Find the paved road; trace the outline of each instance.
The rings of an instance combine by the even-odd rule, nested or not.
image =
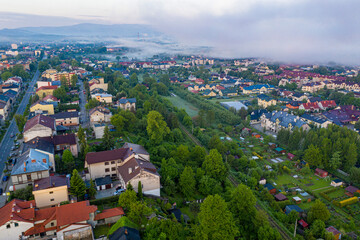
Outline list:
[[[9,137],[13,134],[15,135],[15,134],[19,133],[15,120],[15,118],[14,117],[11,121],[6,133],[1,143],[0,148],[0,177],[5,166],[5,162],[7,161],[7,157],[9,156],[11,149],[14,144],[15,137],[13,138]],[[23,98],[16,112],[16,114],[23,114],[29,101],[30,97],[33,93],[34,91],[34,87],[39,76],[39,71],[37,71],[34,76],[31,82],[30,83],[26,93]]]
[[[87,111],[86,110],[85,105],[87,101],[87,99],[84,93],[85,90],[84,85],[82,80],[79,80],[80,84],[80,95],[79,93],[80,101],[80,109],[81,115],[80,120],[81,118],[81,123],[82,127],[86,128],[87,127],[89,123],[89,119],[87,115]]]

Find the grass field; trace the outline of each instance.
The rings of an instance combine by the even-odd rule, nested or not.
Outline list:
[[[172,102],[172,104],[178,108],[183,108],[189,115],[189,116],[193,117],[198,115],[198,113],[199,109],[192,105],[192,104],[177,96],[170,96],[165,98]]]
[[[240,96],[233,97],[228,99],[220,99],[214,98],[207,100],[214,103],[221,102],[239,101],[244,100],[250,100],[250,102],[253,98],[248,97],[250,96],[247,96],[243,95],[245,96],[240,95]]]
[[[111,226],[107,225],[101,225],[94,228],[94,235],[95,239],[96,239],[103,235],[107,236],[109,229],[110,231]]]

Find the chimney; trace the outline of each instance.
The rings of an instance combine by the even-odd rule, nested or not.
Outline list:
[[[71,203],[74,203],[74,199],[71,199]]]
[[[133,148],[130,148],[130,151],[133,151]]]
[[[24,167],[26,167],[26,161],[24,161]]]
[[[15,212],[15,210],[16,209],[12,208],[12,212]]]
[[[33,204],[31,202],[30,204],[30,208],[33,208]]]
[[[47,162],[45,158],[43,159],[43,163],[46,163]]]
[[[130,174],[132,173],[132,168],[128,168],[129,175]]]
[[[21,208],[17,209],[17,213],[20,213],[20,209]]]
[[[24,167],[24,172],[26,172],[26,167]]]

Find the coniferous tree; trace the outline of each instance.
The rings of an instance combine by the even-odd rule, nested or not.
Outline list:
[[[70,185],[69,192],[73,195],[77,197],[79,199],[83,199],[84,196],[86,192],[86,188],[85,183],[81,177],[76,169],[74,169],[70,180]]]

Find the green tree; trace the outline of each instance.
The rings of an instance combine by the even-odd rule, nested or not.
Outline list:
[[[344,160],[345,160],[344,164],[344,168],[347,172],[348,171],[353,167],[354,167],[357,161],[357,148],[355,143],[351,143],[348,149],[348,150],[344,156]]]
[[[70,185],[69,192],[73,195],[77,197],[79,199],[83,199],[84,196],[86,192],[86,188],[85,183],[81,177],[76,169],[74,169],[70,180]]]
[[[187,166],[186,166],[183,172],[180,176],[179,182],[180,186],[182,192],[188,199],[192,197],[195,191],[195,187],[196,183],[195,179],[195,175],[191,167]]]
[[[228,210],[226,202],[217,194],[208,196],[201,205],[199,215],[198,213],[199,224],[195,230],[195,239],[210,239],[214,240],[233,239],[238,235],[238,231],[235,225],[231,212]]]
[[[11,72],[5,71],[7,72],[3,72],[1,75],[1,79],[4,81],[8,80],[9,78],[13,76]]]
[[[209,155],[206,156],[202,166],[205,171],[206,175],[215,179],[219,181],[221,181],[225,180],[227,174],[227,170],[224,163],[221,154],[215,149],[211,149]]]
[[[113,148],[114,146],[113,138],[112,137],[109,129],[108,126],[105,126],[104,132],[102,140],[102,144],[105,150],[109,150]]]
[[[256,209],[255,207],[256,203],[256,199],[253,194],[252,190],[245,185],[240,184],[231,192],[231,199],[229,203],[229,207],[234,217],[236,225],[240,227],[240,233],[250,239],[250,235],[254,232],[254,224],[253,220],[255,219],[256,213]]]
[[[337,151],[333,153],[331,158],[330,159],[329,164],[329,168],[333,170],[337,169],[339,168],[341,164],[341,160],[340,153],[341,152]]]
[[[100,105],[100,103],[97,99],[93,98],[92,99],[91,98],[85,106],[87,110],[89,110],[93,108],[95,108],[95,107]]]
[[[75,167],[75,163],[74,158],[70,150],[68,149],[67,149],[63,151],[62,157],[62,161],[66,170],[68,171],[66,172],[71,172],[74,167]]]
[[[316,220],[320,220],[324,222],[326,222],[330,217],[331,216],[329,211],[324,203],[319,199],[317,199],[310,209],[308,213],[308,221],[311,223],[315,221]]]
[[[322,159],[323,157],[319,148],[311,144],[307,150],[305,150],[304,160],[311,165],[314,166],[322,167]]]
[[[15,117],[15,119],[19,132],[22,133],[25,125],[27,121],[26,117],[22,115],[16,114]]]
[[[134,73],[130,76],[129,83],[131,87],[135,87],[138,83],[138,78],[136,73]]]
[[[323,238],[325,234],[325,224],[322,220],[316,219],[318,220],[315,220],[311,226],[311,231],[314,237],[315,236],[317,238]]]
[[[355,129],[359,131],[360,129],[360,120],[356,122],[354,126]]]
[[[279,240],[283,239],[280,234],[281,233],[277,232],[274,228],[272,228],[267,224],[265,225],[260,227],[257,234],[258,238],[258,240]]]
[[[352,167],[349,172],[350,176],[350,180],[355,183],[358,184],[360,184],[360,168],[354,167]]]
[[[163,119],[163,117],[159,112],[155,111],[150,111],[148,115],[147,116],[147,132],[149,136],[150,140],[153,144],[160,144],[163,140],[166,135],[170,133],[170,129],[168,128],[166,123]]]
[[[140,227],[145,220],[146,222],[146,216],[150,215],[151,213],[151,209],[144,204],[144,203],[137,201],[130,203],[130,210],[128,214],[128,218],[136,224],[138,224]]]
[[[116,114],[112,116],[110,120],[112,125],[114,126],[118,135],[120,135],[125,125],[125,121],[126,121],[124,117],[119,114]]]
[[[71,87],[74,87],[72,88],[76,87],[76,86],[78,79],[78,78],[76,74],[74,75],[72,75],[71,78]]]
[[[135,191],[131,189],[127,189],[126,191],[120,194],[118,204],[119,202],[119,206],[123,207],[125,209],[130,209],[130,207],[131,203],[137,201],[137,195]]]
[[[90,198],[94,198],[97,192],[94,182],[91,178],[90,180],[90,185],[88,189],[88,193],[90,197]]]
[[[192,162],[193,162],[195,166],[201,166],[205,159],[206,153],[206,152],[205,148],[201,147],[197,145],[192,149],[192,150],[190,154],[190,158]]]
[[[143,198],[143,195],[142,184],[140,180],[138,183],[138,198],[141,199]]]

